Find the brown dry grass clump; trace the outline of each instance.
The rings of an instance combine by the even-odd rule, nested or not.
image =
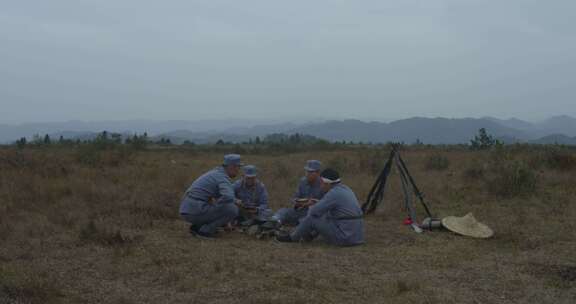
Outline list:
[[[260,241],[238,233],[231,233],[212,243],[191,238],[177,213],[181,194],[195,178],[220,162],[222,154],[175,149],[140,151],[84,151],[71,148],[16,150],[4,148],[0,150],[0,303],[368,303],[575,303],[576,232],[576,167],[571,167],[573,152],[563,150],[559,156],[539,151],[522,150],[475,152],[453,149],[422,148],[404,151],[403,156],[437,216],[460,215],[471,212],[497,232],[491,240],[468,239],[446,232],[416,234],[402,225],[401,194],[398,179],[393,179],[378,214],[367,217],[367,245],[351,248],[336,248],[320,244],[277,244],[271,241]],[[319,159],[340,170],[344,180],[363,201],[388,153],[383,147],[345,150],[266,155],[244,155],[245,161],[259,166],[275,209],[286,205],[307,159]]]

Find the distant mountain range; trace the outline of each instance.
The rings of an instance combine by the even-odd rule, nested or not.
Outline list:
[[[506,120],[502,120],[490,117],[483,118],[489,120],[501,125],[526,132],[534,137],[542,137],[557,134],[562,134],[571,137],[576,136],[576,118],[564,115],[562,116],[555,116],[541,122],[531,123],[514,118]]]
[[[576,118],[568,116],[555,116],[540,122],[533,123],[515,118],[501,119],[491,117],[450,119],[446,118],[429,118],[417,117],[389,122],[368,122],[357,120],[339,120],[291,123],[266,123],[243,120],[168,121],[145,121],[71,122],[59,123],[8,125],[0,125],[0,142],[12,142],[21,137],[31,137],[35,134],[50,134],[54,139],[59,137],[87,139],[104,130],[126,134],[147,132],[152,138],[169,138],[175,143],[181,143],[187,140],[196,143],[212,143],[221,139],[228,142],[242,142],[255,137],[275,133],[284,133],[289,134],[298,133],[311,135],[333,141],[344,141],[383,143],[391,141],[410,143],[418,141],[428,144],[449,144],[468,143],[481,128],[487,129],[488,133],[507,143],[519,142],[541,144],[559,144],[576,145]]]
[[[549,144],[553,143],[564,144],[574,144],[576,140],[576,119],[568,116],[557,116],[538,123],[532,123],[516,119],[502,120],[490,117],[478,119],[472,118],[455,119],[439,118],[422,118],[418,117],[385,123],[377,122],[364,122],[357,120],[333,121],[304,126],[291,131],[295,132],[312,135],[334,141],[351,141],[374,142],[379,143],[392,141],[410,143],[418,141],[430,144],[449,144],[468,143],[478,132],[479,128],[485,128],[490,134],[506,143],[516,143],[516,142]]]
[[[179,120],[168,120],[164,121],[148,120],[101,121],[73,121],[41,123],[27,123],[16,125],[0,124],[0,143],[12,142],[22,137],[30,138],[36,134],[62,135],[67,138],[90,136],[91,133],[97,133],[105,130],[118,133],[140,133],[159,134],[171,132],[178,130],[186,130],[204,134],[222,132],[239,127],[254,126],[254,120],[242,119],[220,119],[216,120],[199,120],[195,121]],[[261,120],[260,122],[272,123],[272,120]]]
[[[356,120],[336,121],[331,121],[319,124],[304,126],[292,131],[312,135],[334,141],[345,141],[382,143],[391,141],[411,143],[418,141],[433,144],[449,144],[466,143],[476,134],[480,128],[486,128],[488,132],[498,137],[505,135],[514,138],[527,138],[527,134],[522,131],[500,125],[492,121],[484,119],[474,119],[468,118],[464,119],[428,118],[410,118],[389,123],[369,122],[364,122]]]

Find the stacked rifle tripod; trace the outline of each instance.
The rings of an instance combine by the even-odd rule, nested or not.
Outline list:
[[[408,217],[405,222],[406,225],[410,225],[415,232],[419,233],[423,232],[422,228],[427,229],[431,229],[440,224],[438,220],[434,219],[427,204],[424,199],[424,195],[419,189],[407,168],[403,159],[399,152],[399,144],[393,145],[388,159],[383,169],[371,189],[366,201],[362,206],[362,209],[365,214],[371,214],[375,212],[384,199],[384,194],[386,186],[393,168],[397,168],[401,181],[402,189],[404,197],[404,204],[405,208],[408,213]],[[420,224],[418,224],[416,213],[416,209],[414,196],[422,205],[428,217]]]

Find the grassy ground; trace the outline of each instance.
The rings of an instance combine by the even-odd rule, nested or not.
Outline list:
[[[0,303],[335,303],[576,303],[576,246],[575,157],[571,151],[560,155],[539,151],[473,152],[427,148],[404,151],[404,157],[437,216],[460,215],[470,212],[495,230],[495,238],[488,240],[469,239],[446,232],[435,232],[418,235],[402,225],[401,192],[396,178],[387,192],[385,205],[366,220],[367,245],[351,248],[336,248],[320,244],[282,244],[255,239],[239,233],[227,234],[217,241],[202,241],[192,238],[177,214],[180,197],[188,185],[200,174],[218,164],[223,155],[170,149],[130,153],[123,151],[96,152],[69,149],[17,150],[0,149]],[[262,168],[262,179],[268,187],[274,209],[285,206],[307,159],[315,158],[341,170],[344,180],[363,201],[388,152],[376,148],[267,156],[245,155],[245,160]]]

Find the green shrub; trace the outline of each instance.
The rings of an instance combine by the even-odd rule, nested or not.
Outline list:
[[[114,167],[118,167],[128,162],[132,161],[136,152],[128,147],[124,146],[118,146],[115,150],[105,151],[102,155],[101,162],[102,160],[102,165],[107,166]]]
[[[542,160],[545,166],[550,169],[554,170],[565,171],[570,171],[576,169],[576,155],[567,151],[549,150],[541,155]]]
[[[9,235],[13,232],[13,227],[9,224],[7,219],[4,215],[0,215],[0,241],[4,241],[8,239]],[[6,208],[0,208],[0,212],[5,212]]]
[[[0,170],[16,169],[18,170],[30,168],[34,169],[38,167],[39,164],[36,158],[34,158],[32,154],[24,151],[9,149],[4,150],[0,151]]]
[[[128,236],[124,234],[118,230],[114,231],[102,228],[96,225],[95,221],[90,221],[80,230],[79,237],[80,240],[86,242],[92,242],[104,246],[108,246],[112,247],[117,246],[129,245],[135,242],[136,240],[135,238]]]
[[[378,175],[382,171],[387,160],[390,152],[389,150],[379,150],[375,151],[369,150],[361,153],[359,164],[359,170],[362,172],[367,172],[373,175]]]
[[[331,168],[337,171],[341,174],[344,172],[348,172],[350,168],[351,164],[350,160],[346,157],[344,156],[338,155],[328,160],[325,165],[325,168]]]
[[[484,178],[486,169],[485,168],[483,164],[479,162],[474,162],[464,169],[463,173],[462,173],[464,178],[470,180],[476,180]]]
[[[63,297],[63,293],[55,280],[49,278],[47,273],[43,272],[38,273],[37,271],[33,272],[29,271],[15,270],[4,268],[0,268],[0,302],[4,303],[3,299],[7,300],[7,303],[56,303]]]
[[[96,167],[100,163],[101,159],[101,152],[96,146],[85,144],[87,145],[82,145],[77,149],[76,154],[76,160],[81,164],[91,167]]]
[[[428,170],[442,171],[448,169],[450,165],[449,159],[445,156],[441,154],[433,154],[426,159],[425,168]]]
[[[528,196],[536,192],[538,177],[535,171],[524,163],[524,162],[516,160],[516,161],[501,162],[493,165],[492,170],[493,176],[488,181],[487,185],[489,188],[490,192],[503,197]]]
[[[133,214],[136,220],[139,221],[143,219],[150,219],[154,220],[161,219],[176,219],[179,217],[174,213],[174,209],[178,207],[174,204],[179,201],[180,193],[177,193],[165,190],[161,191],[148,192],[136,195],[136,201],[130,206],[129,210],[130,214]]]
[[[79,146],[76,151],[76,160],[81,164],[90,167],[95,167],[106,166],[117,167],[126,162],[131,161],[134,155],[135,151],[131,146],[115,146],[111,148],[103,148],[99,145],[88,143]]]
[[[282,162],[275,162],[271,171],[275,179],[286,179],[290,177],[290,171],[288,167]]]

